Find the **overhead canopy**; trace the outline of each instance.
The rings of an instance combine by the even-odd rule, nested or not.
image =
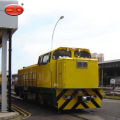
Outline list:
[[[113,60],[109,61],[99,62],[99,67],[102,68],[116,68],[120,67],[120,59],[116,60]]]

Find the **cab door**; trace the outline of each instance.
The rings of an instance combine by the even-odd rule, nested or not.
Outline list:
[[[37,73],[37,87],[42,87],[42,60],[43,56],[40,56],[38,60]]]
[[[43,55],[42,66],[42,87],[49,88],[51,88],[51,77],[50,64],[50,58],[51,54],[50,53],[46,53],[48,54]]]

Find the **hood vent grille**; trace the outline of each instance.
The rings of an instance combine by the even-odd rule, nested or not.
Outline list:
[[[88,68],[88,62],[86,61],[77,61],[77,68]]]

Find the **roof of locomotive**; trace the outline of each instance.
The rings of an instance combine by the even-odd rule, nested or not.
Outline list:
[[[28,66],[27,66],[20,69],[18,71],[25,69],[31,68],[32,67],[36,67],[38,65],[36,64]]]
[[[69,47],[61,47],[57,48],[51,51],[54,51],[58,49],[65,49],[70,48],[68,49],[74,50],[79,49],[88,51],[90,50],[85,48],[81,48]]]
[[[60,49],[67,49],[75,51],[76,50],[80,49],[82,51],[86,51],[90,53],[91,54],[90,50],[85,48],[81,48],[69,47],[59,47],[55,49],[45,53],[40,55],[41,56],[51,52],[53,52]]]
[[[60,49],[68,49],[74,51],[80,49],[82,51],[86,51],[90,53],[91,54],[89,50],[89,49],[84,48],[80,48],[70,47],[61,47],[57,48],[53,50],[52,51],[53,52]],[[37,64],[32,65],[28,66],[21,68],[23,69],[18,69],[21,70],[33,67],[37,66]],[[47,52],[43,54],[42,53],[39,57],[46,54],[50,53],[51,51]]]

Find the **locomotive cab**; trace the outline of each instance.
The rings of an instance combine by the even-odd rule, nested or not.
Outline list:
[[[93,59],[91,59],[91,55],[88,49],[82,49],[78,48],[74,49],[70,48],[60,48],[54,51],[51,57],[51,68],[54,74],[51,76],[53,76],[52,80],[54,84],[52,87],[59,88],[98,88],[98,61]]]

